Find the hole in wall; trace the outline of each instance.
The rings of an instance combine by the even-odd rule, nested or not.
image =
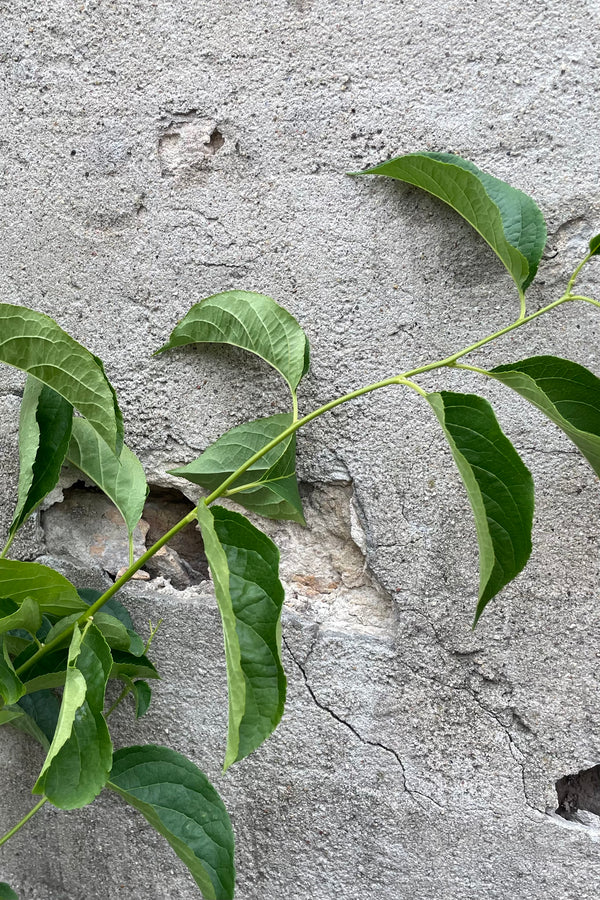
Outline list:
[[[566,820],[582,822],[586,824],[600,825],[600,764],[573,774],[569,774],[564,776],[556,782],[556,789],[559,804],[555,812]]]
[[[208,154],[213,155],[219,151],[223,147],[225,140],[222,134],[216,126],[211,133],[208,142],[203,143]]]
[[[146,571],[153,577],[161,576],[169,579],[175,588],[180,589],[205,581],[208,577],[208,566],[200,533],[193,523],[183,529],[146,564]],[[151,486],[144,510],[143,519],[149,526],[145,539],[146,548],[150,546],[186,515],[194,509],[194,504],[176,489]]]
[[[62,499],[42,512],[40,521],[44,534],[47,554],[68,560],[80,566],[102,569],[114,579],[128,563],[128,549],[127,532],[120,513],[102,492],[81,480],[62,490]],[[180,590],[208,579],[208,567],[200,533],[192,523],[175,536],[168,546],[161,548],[144,569],[141,577],[152,578],[161,577],[169,580],[172,586]],[[151,485],[141,521],[134,531],[134,556],[138,557],[177,522],[193,509],[193,504],[179,490]]]

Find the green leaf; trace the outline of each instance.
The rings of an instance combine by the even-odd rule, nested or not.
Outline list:
[[[119,457],[115,456],[87,420],[76,417],[73,421],[73,428],[71,440],[67,453],[68,461],[78,468],[104,492],[115,505],[123,517],[129,534],[132,534],[141,517],[148,492],[148,488],[143,468],[135,454],[124,445]]]
[[[0,900],[19,900],[18,895],[10,887],[7,883],[3,882],[0,885]]]
[[[87,607],[78,595],[74,586],[55,570],[37,563],[0,559],[0,597],[8,597],[20,604],[28,597],[36,601],[42,613],[62,617],[78,611],[83,612]]]
[[[268,452],[250,467],[234,484],[235,491],[232,495],[237,503],[254,512],[272,519],[288,519],[305,524],[295,471],[296,436],[293,434]],[[249,459],[292,424],[293,416],[289,413],[271,416],[240,425],[225,433],[195,460],[182,468],[171,470],[170,474],[185,478],[212,491]],[[241,492],[237,488],[260,481],[260,486]]]
[[[18,706],[24,711],[24,717],[13,723],[17,728],[33,737],[48,751],[56,729],[60,711],[60,701],[51,690],[41,690],[34,693],[24,695],[18,702]]]
[[[531,533],[534,504],[533,482],[529,471],[500,427],[488,402],[477,395],[444,392],[427,394],[428,400],[441,424],[465,486],[474,515],[480,554],[480,589],[475,621],[476,623],[487,603],[523,569],[531,553]]]
[[[110,675],[110,679],[122,679],[125,677],[132,679],[138,678],[159,680],[160,676],[153,664],[145,654],[137,657],[130,653],[121,651],[114,650],[112,654],[113,658],[113,664]]]
[[[0,638],[0,643],[2,647],[2,652],[0,655],[0,696],[6,704],[11,705],[17,702],[23,695],[25,690],[22,682],[16,674],[5,644],[3,638]]]
[[[590,255],[592,256],[597,255],[600,251],[600,234],[595,236],[590,240],[589,245]]]
[[[34,376],[59,394],[88,420],[107,444],[118,454],[121,448],[123,436],[122,418],[114,390],[106,377],[101,361],[68,335],[50,317],[23,307],[0,303],[0,361],[12,365]]]
[[[16,605],[16,609],[12,614],[0,618],[0,635],[16,629],[23,629],[32,635],[36,635],[42,623],[42,616],[38,603],[29,597],[25,597],[20,606]]]
[[[11,538],[57,484],[70,439],[74,408],[65,399],[30,374],[26,381],[21,408],[19,435],[19,451],[20,463],[17,505],[9,532]]]
[[[122,623],[125,627],[129,636],[130,641],[129,652],[135,656],[141,656],[145,648],[145,643],[135,629],[130,615],[127,609],[115,597],[111,597],[102,607],[102,612],[109,614]],[[99,590],[91,589],[78,589],[78,593],[87,605],[91,605],[97,601],[104,592]]]
[[[117,618],[103,611],[94,614],[94,622],[103,635],[109,646],[117,650],[129,651],[133,656],[140,657],[144,652],[145,646],[138,634],[134,631],[127,629],[125,625]]]
[[[229,695],[229,729],[224,769],[251,753],[270,735],[280,721],[285,702],[286,682],[280,656],[280,618],[284,594],[278,574],[279,552],[271,540],[251,524],[244,516],[220,507],[207,507],[202,501],[198,507],[198,519],[215,588],[215,593],[223,624]]]
[[[600,476],[600,379],[586,368],[572,361],[550,356],[537,356],[513,363],[496,367],[489,372],[494,378],[513,389],[539,409],[559,427],[573,442],[590,463],[596,474]]]
[[[152,697],[152,691],[150,685],[145,681],[139,680],[133,683],[133,689],[136,705],[136,718],[138,719],[144,716],[150,705]]]
[[[205,898],[212,900],[231,900],[234,895],[235,870],[234,865],[234,838],[229,817],[219,795],[203,773],[190,761],[178,753],[165,747],[149,745],[123,748],[116,752],[108,786],[115,791],[128,803],[142,813],[148,822],[166,839],[180,859],[185,863]]]
[[[268,296],[245,291],[227,291],[207,298],[193,306],[172,332],[169,340],[157,353],[187,344],[204,342],[230,344],[247,350],[262,358],[281,374],[294,394],[300,381],[309,368],[309,347],[307,338],[294,317]]]
[[[112,663],[110,650],[100,631],[92,624],[88,624],[83,634],[78,627],[74,631],[70,647],[66,680],[58,722],[51,746],[32,793],[43,794],[57,807],[63,809],[81,808],[91,802],[104,787],[110,771],[112,756],[112,745],[103,713],[105,690]]]
[[[0,726],[13,722],[16,719],[24,715],[24,713],[17,707],[9,708],[4,706],[0,711]]]
[[[416,186],[439,198],[450,206],[473,226],[499,257],[517,285],[520,293],[525,291],[535,276],[546,243],[546,227],[541,211],[529,196],[479,169],[472,163],[454,154],[423,152],[401,156],[356,174],[372,174],[388,176]]]

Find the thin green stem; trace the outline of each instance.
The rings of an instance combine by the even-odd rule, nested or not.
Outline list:
[[[471,371],[484,375],[489,376],[490,372],[483,368],[467,364],[456,363],[450,368],[453,368]]]
[[[47,643],[20,666],[17,672],[19,676],[30,668],[44,655],[58,646],[73,629],[77,625],[82,625],[90,620],[114,594],[118,592],[145,563],[163,546],[171,540],[178,532],[196,519],[197,515],[194,509],[167,532],[131,565],[121,577],[117,579],[105,593],[81,615],[74,625],[68,630],[60,633],[54,640]]]
[[[118,697],[111,706],[105,714],[105,718],[108,718],[125,699],[131,692],[132,688],[130,684],[126,684]]]
[[[519,289],[520,307],[520,311],[519,320],[523,320],[526,316],[526,300],[524,291],[520,287]]]
[[[397,384],[408,386],[424,397],[427,397],[427,392],[417,384],[409,379],[398,376],[396,380]]]
[[[292,392],[293,415],[293,421],[297,421],[298,417],[298,401],[296,393]]]
[[[256,462],[277,445],[304,425],[328,411],[346,402],[383,387],[400,383],[405,383],[407,379],[394,376],[358,389],[329,402],[294,422],[262,448],[254,454],[205,499],[205,504],[209,505],[224,494],[235,481]]]
[[[129,562],[129,567],[133,566],[134,560],[134,544],[133,533],[129,533],[128,538]]]
[[[25,825],[39,810],[47,801],[48,797],[44,797],[23,817],[24,818],[0,838],[0,847],[5,843]]]
[[[600,307],[600,302],[592,298],[588,297],[584,295],[576,295],[570,294],[569,297],[570,300],[580,301],[587,302],[597,307]]]
[[[405,372],[357,389],[327,403],[301,418],[295,420],[276,437],[254,454],[234,472],[203,501],[208,506],[221,496],[238,491],[229,492],[230,486],[253,465],[272,449],[300,428],[329,411],[344,403],[384,387],[395,385],[409,386],[423,396],[427,396],[427,392],[411,380],[412,376],[442,368],[455,366],[462,357],[530,322],[565,302],[578,299],[586,300],[600,306],[595,300],[567,294],[532,314],[522,317],[491,335],[481,339],[445,358],[415,368]],[[88,621],[114,594],[118,592],[147,561],[178,532],[197,518],[196,509],[192,511],[175,525],[126,570],[102,596],[80,616],[75,624],[80,625]],[[43,656],[64,640],[67,632],[63,632],[52,641],[42,647],[17,669],[17,675],[21,675]],[[294,404],[294,414],[297,415],[297,400]],[[242,489],[248,489],[249,485],[244,485]],[[485,372],[472,367],[476,371]]]
[[[0,559],[4,559],[8,551],[14,539],[16,532],[13,532],[9,537],[5,545],[0,554]]]
[[[407,371],[398,376],[401,380],[443,367],[451,366],[462,357],[530,322],[558,306],[575,298],[570,295],[566,294],[560,298],[537,311],[523,318],[518,319],[513,323],[445,358]]]
[[[575,281],[579,273],[586,264],[592,257],[594,254],[590,252],[586,256],[576,268],[573,273],[568,283],[566,293],[570,294]]]

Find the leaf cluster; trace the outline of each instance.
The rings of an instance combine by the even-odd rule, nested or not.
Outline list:
[[[600,475],[600,378],[577,363],[552,356],[535,356],[486,370],[460,361],[484,345],[572,300],[600,304],[572,291],[580,269],[600,251],[600,235],[591,239],[588,254],[575,271],[562,297],[528,314],[524,294],[537,272],[547,233],[542,215],[534,200],[455,155],[417,152],[394,159],[361,173],[388,176],[425,190],[453,208],[474,227],[502,261],[517,288],[519,316],[505,328],[441,359],[359,388],[299,418],[297,389],[309,366],[308,338],[292,315],[266,295],[232,290],[195,303],[157,354],[192,344],[232,344],[258,356],[280,373],[291,394],[289,412],[253,420],[229,430],[198,457],[171,471],[206,491],[195,509],[137,559],[133,559],[133,533],[141,518],[148,489],[142,463],[123,442],[123,424],[115,393],[100,361],[47,317],[29,309],[0,303],[0,361],[26,371],[19,434],[20,470],[15,511],[0,562],[0,724],[16,727],[38,741],[47,754],[31,791],[40,799],[36,807],[0,841],[1,846],[47,801],[63,811],[86,806],[106,788],[140,812],[182,858],[204,897],[220,900],[233,897],[235,875],[232,825],[220,797],[196,764],[170,748],[153,745],[124,747],[114,753],[109,724],[112,711],[129,697],[136,718],[147,713],[158,672],[148,655],[155,630],[144,640],[116,594],[142,566],[184,526],[195,520],[201,532],[222,622],[228,689],[228,729],[223,770],[255,751],[277,726],[284,710],[286,682],[281,656],[281,613],[285,594],[279,576],[279,550],[247,516],[214,502],[222,497],[259,516],[305,523],[296,473],[296,431],[337,405],[380,388],[405,387],[416,390],[442,429],[472,509],[479,548],[479,589],[475,622],[491,600],[524,569],[530,554],[535,491],[531,474],[499,424],[489,401],[473,393],[427,392],[413,380],[422,373],[459,367],[515,390],[563,431]],[[58,482],[63,464],[73,466],[105,493],[121,514],[131,559],[128,570],[104,593],[78,586],[45,565],[6,558],[15,535]],[[105,695],[113,681],[121,691],[110,706]],[[15,898],[14,890],[2,882],[0,898]]]

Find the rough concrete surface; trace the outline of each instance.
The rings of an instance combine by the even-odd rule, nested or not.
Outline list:
[[[508,0],[502,3],[377,0],[18,0],[0,1],[2,81],[0,299],[45,311],[104,360],[125,414],[126,436],[157,487],[173,484],[160,473],[190,460],[230,426],[286,408],[286,393],[273,371],[231,349],[191,349],[150,357],[193,302],[233,286],[271,294],[298,318],[311,339],[313,365],[300,390],[305,412],[338,394],[459,348],[511,321],[518,304],[508,274],[477,236],[436,200],[393,182],[345,178],[344,173],[410,150],[453,150],[535,196],[550,226],[545,259],[528,297],[531,308],[556,297],[600,224],[598,100],[599,3],[579,0]],[[418,397],[393,388],[362,399],[309,426],[299,438],[299,471],[308,505],[308,527],[269,525],[282,547],[282,570],[288,593],[283,629],[290,698],[282,725],[265,747],[221,777],[227,698],[221,635],[209,582],[172,587],[180,556],[128,592],[137,622],[164,617],[154,650],[163,678],[151,710],[137,728],[120,708],[118,743],[163,742],[189,755],[214,779],[231,812],[237,834],[238,900],[480,900],[593,898],[600,878],[600,832],[592,815],[570,822],[556,815],[556,780],[600,764],[598,479],[558,432],[500,386],[482,384],[469,372],[424,377],[423,384],[484,392],[535,476],[537,495],[534,554],[526,571],[490,606],[475,633],[470,628],[477,592],[477,550],[467,500],[437,424]],[[184,867],[135,813],[109,797],[70,815],[47,808],[0,852],[0,878],[18,886],[22,900],[188,900],[199,895]],[[479,366],[553,351],[600,371],[599,310],[572,305],[477,354]],[[25,738],[4,728],[0,761],[0,831],[27,811],[41,755]],[[105,579],[92,536],[64,543],[33,520],[13,548],[19,557],[47,559],[91,585]],[[17,424],[22,375],[4,368],[0,374],[2,527],[10,522],[17,474]],[[599,270],[591,265],[581,285],[598,296]]]

